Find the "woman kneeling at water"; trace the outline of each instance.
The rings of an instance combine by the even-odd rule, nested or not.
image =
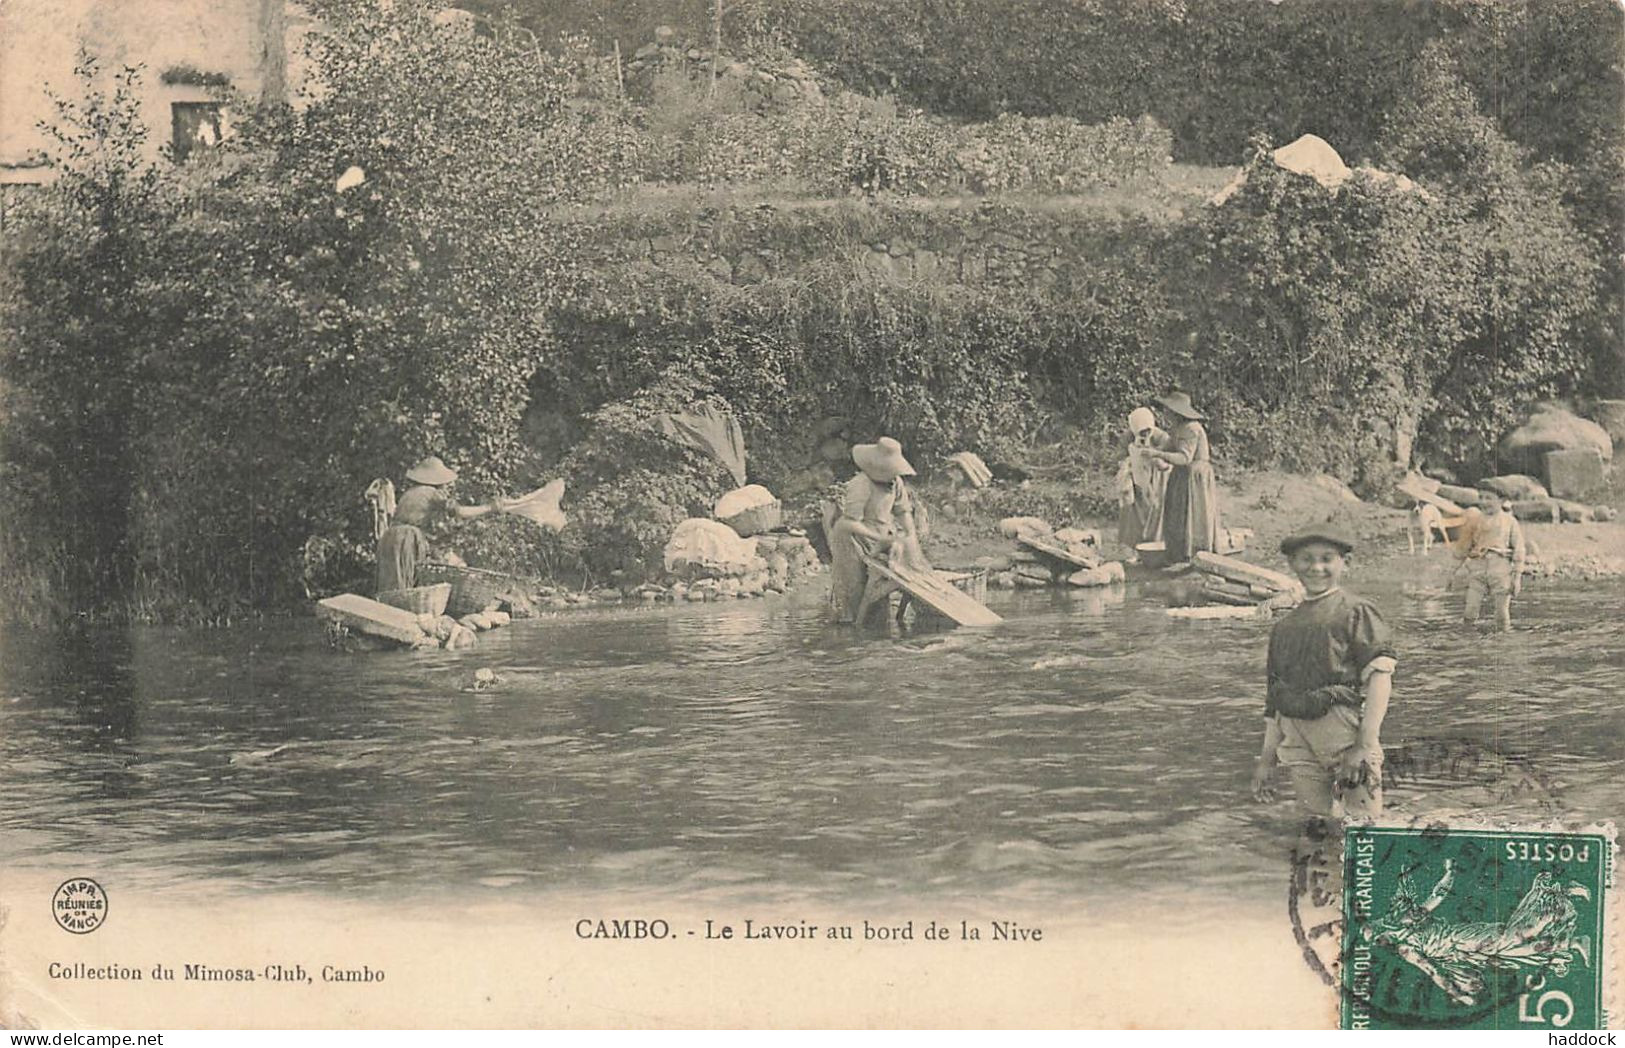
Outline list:
[[[911,497],[902,478],[917,474],[903,455],[900,443],[889,437],[882,437],[874,444],[854,445],[851,456],[861,471],[846,484],[839,508],[839,516],[828,529],[832,571],[831,610],[835,622],[855,623],[861,608],[868,577],[863,555],[884,553],[893,561],[915,568],[927,568],[920,549]]]
[[[413,484],[398,500],[392,522],[378,540],[378,592],[414,588],[419,566],[429,556],[430,544],[423,529],[444,520],[468,520],[488,514],[500,508],[495,502],[464,507],[456,503],[446,489],[459,476],[436,456],[429,456],[413,466],[404,476]]]

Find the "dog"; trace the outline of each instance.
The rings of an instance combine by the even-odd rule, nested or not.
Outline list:
[[[1431,552],[1435,531],[1441,541],[1448,543],[1449,537],[1440,509],[1431,503],[1417,501],[1413,505],[1408,518],[1407,535],[1409,554],[1414,555],[1416,551],[1416,534],[1420,532],[1422,543],[1422,551],[1425,557]]]

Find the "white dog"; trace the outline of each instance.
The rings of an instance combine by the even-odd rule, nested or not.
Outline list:
[[[1435,531],[1441,541],[1448,542],[1449,538],[1440,509],[1431,503],[1416,501],[1413,506],[1408,517],[1407,536],[1409,552],[1413,555],[1416,551],[1416,535],[1419,530],[1421,536],[1423,554],[1428,555],[1431,551]]]

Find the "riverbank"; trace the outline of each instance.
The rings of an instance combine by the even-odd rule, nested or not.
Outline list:
[[[930,533],[924,545],[932,564],[944,569],[1008,568],[1015,545],[998,531],[999,520],[1012,515],[1037,515],[1057,527],[1071,526],[1099,532],[1107,559],[1126,559],[1133,551],[1116,541],[1117,520],[1093,511],[1105,479],[1081,471],[1074,475],[1002,482],[975,491],[938,478],[916,484],[917,498],[929,507]],[[1283,572],[1287,568],[1278,548],[1282,539],[1306,522],[1336,517],[1342,520],[1360,543],[1352,560],[1362,569],[1392,574],[1411,556],[1408,511],[1357,497],[1347,486],[1327,475],[1307,476],[1274,470],[1233,471],[1219,483],[1222,525],[1253,532],[1242,558]],[[1523,524],[1532,548],[1530,571],[1545,578],[1584,580],[1625,577],[1625,520],[1579,524]],[[609,605],[648,604],[733,598],[733,592],[689,595],[658,584],[644,583],[576,590],[556,579],[536,591],[537,612],[549,616]],[[1625,487],[1617,482],[1603,495],[1603,504],[1625,508]],[[797,586],[823,585],[812,576],[803,576]],[[740,597],[763,596],[762,592],[739,592]]]
[[[1408,554],[1409,511],[1362,499],[1329,475],[1307,476],[1272,470],[1239,471],[1219,479],[1221,513],[1223,526],[1253,530],[1244,559],[1284,570],[1278,543],[1304,523],[1334,516],[1343,519],[1360,543],[1354,557],[1361,566],[1384,565]],[[1029,480],[1014,492],[954,496],[952,488],[934,484],[922,485],[921,494],[933,508],[933,535],[926,548],[933,561],[944,566],[962,566],[1009,555],[1012,544],[997,533],[997,521],[1025,497],[1040,516],[1044,507],[1065,506],[1087,482],[1086,478]],[[1531,561],[1534,571],[1547,577],[1585,579],[1625,577],[1625,520],[1579,524],[1524,523],[1525,534],[1539,552]],[[1057,527],[1068,525],[1099,530],[1110,557],[1123,558],[1131,552],[1116,542],[1116,521],[1097,514],[1080,514],[1074,518],[1048,519]],[[1616,479],[1600,501],[1617,509],[1625,507],[1625,484]]]

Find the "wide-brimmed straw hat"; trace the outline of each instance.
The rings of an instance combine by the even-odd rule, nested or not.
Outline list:
[[[1204,420],[1208,417],[1193,407],[1189,394],[1180,390],[1175,390],[1155,398],[1155,402],[1171,412],[1183,418],[1191,420]]]
[[[852,450],[853,461],[865,473],[877,478],[894,479],[898,477],[915,475],[916,471],[903,455],[900,443],[891,437],[881,437],[876,443],[855,445]]]
[[[449,484],[457,478],[458,472],[445,465],[438,456],[429,456],[419,462],[405,473],[406,479],[415,483],[433,486],[443,486]]]
[[[1130,432],[1137,434],[1149,429],[1155,428],[1156,419],[1151,409],[1144,407],[1138,407],[1130,412],[1127,419]]]
[[[1280,549],[1282,553],[1289,557],[1301,547],[1312,542],[1323,542],[1336,547],[1345,555],[1353,551],[1355,543],[1351,533],[1340,523],[1333,521],[1320,521],[1303,526],[1281,541]]]

